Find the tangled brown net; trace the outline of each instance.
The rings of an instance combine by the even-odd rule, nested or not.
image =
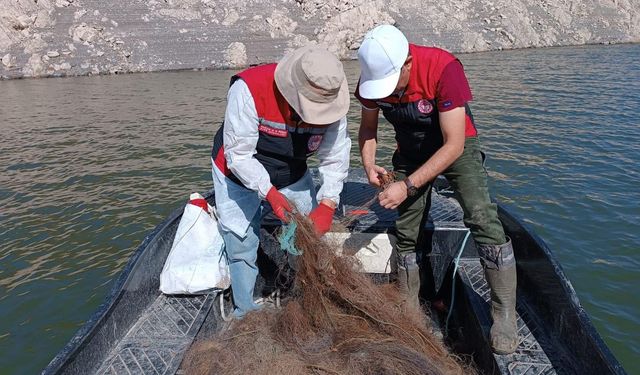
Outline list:
[[[247,314],[244,319],[232,322],[229,328],[218,333],[213,339],[197,342],[188,352],[183,365],[186,374],[433,374],[459,374],[473,372],[447,351],[441,341],[430,332],[426,316],[419,308],[406,303],[395,286],[389,284],[377,285],[367,275],[356,272],[356,258],[336,255],[335,247],[317,237],[310,222],[299,214],[292,219],[297,221],[296,246],[304,251],[298,260],[298,269],[290,300],[281,309],[267,308]]]

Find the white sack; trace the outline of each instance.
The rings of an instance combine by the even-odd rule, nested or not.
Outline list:
[[[213,214],[213,210],[200,194],[194,193],[185,208],[170,251],[160,276],[160,291],[166,294],[199,294],[215,289],[227,289],[230,284],[230,278],[227,260],[224,251],[224,243],[217,220]],[[207,207],[208,211],[202,208]]]

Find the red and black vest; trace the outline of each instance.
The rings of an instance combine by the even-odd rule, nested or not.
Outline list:
[[[424,47],[410,44],[409,49],[410,53],[413,58],[409,82],[401,98],[393,95],[386,98],[375,101],[385,117],[394,127],[397,144],[397,149],[393,158],[394,167],[402,169],[412,169],[426,162],[443,144],[443,139],[439,121],[437,94],[438,83],[446,66],[451,62],[457,60],[452,54],[442,49],[431,47]],[[466,114],[465,135],[469,137],[476,136],[477,132],[469,106],[465,104]]]
[[[255,157],[264,167],[268,173],[272,184],[278,189],[293,184],[303,177],[307,170],[307,158],[316,152],[320,145],[327,126],[310,125],[302,122],[279,91],[275,83],[274,75],[276,64],[269,64],[247,69],[231,78],[231,85],[239,78],[246,83],[253,98],[258,117],[258,121],[255,125],[259,133]],[[240,181],[228,168],[224,154],[223,135],[224,122],[215,135],[212,151],[212,157],[217,168],[233,181],[241,185]]]

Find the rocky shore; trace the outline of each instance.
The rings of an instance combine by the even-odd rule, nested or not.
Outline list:
[[[362,37],[366,31],[378,24],[391,23],[403,30],[411,42],[438,46],[454,52],[469,52],[521,48],[587,44],[640,42],[640,0],[455,0],[444,2],[417,0],[251,0],[243,1],[199,0],[0,0],[0,78],[41,77],[193,69],[234,68],[277,60],[290,49],[309,43],[321,43],[343,59],[353,59]]]

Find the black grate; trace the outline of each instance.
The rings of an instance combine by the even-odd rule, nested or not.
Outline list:
[[[536,320],[534,311],[525,300],[519,297],[517,309],[518,315],[517,320],[519,340],[518,348],[515,353],[508,355],[493,355],[503,373],[516,375],[563,374],[562,358],[552,349],[558,347],[544,331]],[[488,337],[491,324],[490,309],[490,290],[485,278],[482,266],[478,260],[472,259],[462,259],[458,271],[462,280],[479,298],[472,298],[473,309],[477,314],[485,336]],[[544,348],[553,348],[545,352]]]
[[[396,210],[389,210],[382,208],[374,198],[377,193],[377,189],[369,184],[361,170],[351,172],[342,192],[340,206],[336,213],[339,219],[354,217],[352,224],[353,230],[364,231],[368,230],[375,231],[383,231],[394,226],[397,215]],[[431,197],[431,208],[429,214],[429,220],[427,225],[432,226],[437,230],[442,229],[464,229],[462,209],[455,199],[439,194],[434,190]],[[352,216],[354,212],[358,214]]]
[[[97,372],[99,374],[174,374],[178,368],[186,350],[193,340],[211,307],[215,297],[214,293],[209,295],[179,297],[160,295],[145,312],[109,356]]]

